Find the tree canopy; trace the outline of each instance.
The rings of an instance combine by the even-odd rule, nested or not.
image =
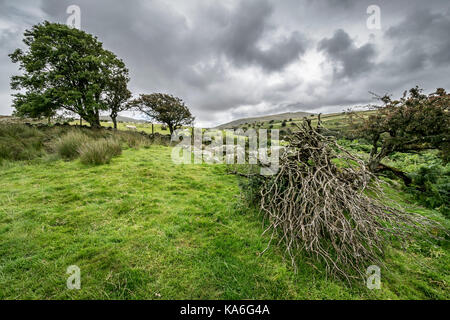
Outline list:
[[[106,92],[105,101],[109,107],[110,112],[110,116],[112,120],[114,125],[114,129],[117,129],[117,117],[119,113],[130,109],[129,99],[130,99],[132,95],[127,86],[129,79],[128,74],[124,72],[119,68],[115,68],[112,74],[109,79]]]
[[[168,94],[156,93],[152,94],[143,94],[132,102],[132,106],[149,117],[168,126],[171,134],[177,129],[185,125],[192,125],[195,119],[192,115],[188,108],[181,99]]]
[[[27,47],[26,51],[19,49],[9,55],[14,63],[19,63],[19,68],[22,74],[11,77],[11,89],[21,91],[13,95],[14,99],[13,105],[18,115],[34,117],[49,116],[60,110],[65,110],[76,114],[96,128],[100,125],[99,115],[101,111],[105,111],[110,108],[109,103],[113,100],[112,93],[116,92],[115,87],[120,87],[120,102],[126,95],[126,85],[128,81],[128,70],[123,62],[111,52],[104,49],[101,42],[95,37],[85,32],[62,24],[52,23],[46,21],[25,31],[23,41]]]
[[[362,116],[360,121],[355,122],[356,131],[359,135],[364,137],[372,143],[372,149],[370,155],[369,166],[373,172],[380,169],[380,164],[383,159],[394,152],[416,152],[428,149],[438,149],[443,159],[448,162],[450,154],[450,116],[449,111],[450,95],[442,88],[438,89],[433,93],[426,95],[418,86],[404,93],[400,99],[392,100],[390,96],[377,97],[382,101],[384,105],[374,107],[375,112],[367,117]]]

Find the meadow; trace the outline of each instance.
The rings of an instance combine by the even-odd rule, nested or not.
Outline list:
[[[18,159],[0,161],[0,299],[449,299],[450,257],[448,241],[414,239],[405,250],[395,247],[387,248],[381,290],[370,290],[361,282],[351,284],[327,276],[320,265],[315,265],[306,257],[299,257],[296,273],[282,246],[273,245],[261,256],[271,237],[264,234],[265,225],[257,209],[245,202],[242,177],[230,174],[226,165],[175,165],[171,160],[172,147],[153,142],[133,144],[116,137],[124,150],[102,165],[84,164],[80,158],[63,159],[51,146],[62,132],[42,133],[44,138],[35,138],[35,131],[16,136],[21,148],[33,151]],[[441,211],[427,207],[391,177],[383,177],[386,201],[437,220],[448,229],[450,224]],[[81,290],[68,290],[66,268],[76,264],[81,270]],[[349,150],[364,153],[363,143],[347,141]],[[11,137],[0,136],[0,143],[11,143]],[[400,157],[391,161],[410,161]],[[104,139],[106,134],[94,139]]]

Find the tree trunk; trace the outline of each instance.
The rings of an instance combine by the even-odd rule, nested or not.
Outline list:
[[[114,111],[112,111],[110,115],[111,120],[112,118],[113,126],[114,130],[117,130],[117,118],[118,114]]]
[[[100,120],[98,119],[100,118],[95,115],[92,115],[91,117],[84,119],[90,124],[91,128],[97,129],[101,128]]]
[[[387,171],[391,172],[396,176],[401,179],[402,179],[406,186],[408,186],[412,183],[412,179],[409,177],[402,171],[398,169],[379,163],[377,167],[375,172],[383,172]]]
[[[377,147],[375,143],[374,147],[371,152],[369,160],[369,170],[372,172],[376,172],[382,160],[389,154],[391,150],[387,147],[385,146],[381,147],[381,149],[379,153],[377,153],[378,148]]]
[[[96,129],[100,129],[101,127],[101,125],[99,121],[92,121],[94,122],[90,122],[91,128]]]

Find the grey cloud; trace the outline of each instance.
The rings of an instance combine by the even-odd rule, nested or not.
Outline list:
[[[17,67],[11,63],[7,55],[20,45],[24,29],[44,20],[66,23],[66,7],[76,3],[82,9],[82,29],[95,35],[111,50],[124,60],[130,70],[132,91],[136,94],[147,92],[167,92],[183,98],[201,124],[214,125],[240,117],[287,111],[339,111],[347,106],[370,101],[369,91],[398,94],[417,84],[431,90],[438,86],[450,88],[450,79],[446,76],[450,72],[449,9],[450,3],[446,0],[375,1],[381,6],[383,28],[371,41],[367,41],[369,33],[365,24],[367,5],[374,4],[372,0],[353,1],[329,0],[231,0],[227,1],[187,0],[135,0],[128,2],[117,0],[70,0],[10,1],[0,0],[0,114],[11,112],[6,107],[10,101],[9,77],[17,72]],[[313,66],[321,62],[314,58],[318,51],[324,53],[325,63],[335,66],[335,71]]]
[[[387,38],[395,42],[395,48],[396,52],[405,52],[403,59],[409,60],[413,60],[417,59],[417,52],[421,53],[422,60],[419,63],[419,68],[423,66],[426,60],[437,66],[446,65],[450,63],[450,39],[449,35],[450,29],[450,9],[443,11],[434,13],[427,9],[425,10],[416,10],[406,17],[401,23],[388,29],[386,33]],[[406,67],[411,66],[408,63]]]
[[[321,40],[318,45],[318,50],[325,52],[332,61],[335,66],[335,76],[338,78],[351,78],[356,77],[371,70],[374,66],[372,59],[376,56],[374,45],[369,43],[357,48],[354,42],[344,30],[340,29],[334,33],[333,37]]]
[[[224,50],[230,59],[238,65],[251,65],[255,64],[260,66],[267,71],[276,71],[282,69],[287,65],[291,63],[304,53],[307,47],[307,39],[298,31],[293,32],[287,37],[279,39],[274,39],[269,48],[265,49],[261,49],[258,45],[268,31],[274,27],[269,26],[268,19],[273,11],[272,5],[266,0],[250,1],[242,1],[238,7],[228,13],[227,27],[223,30],[225,35],[221,41]]]

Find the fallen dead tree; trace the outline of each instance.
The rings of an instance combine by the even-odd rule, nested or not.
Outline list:
[[[347,279],[363,276],[367,267],[374,264],[381,266],[384,249],[388,243],[397,242],[404,244],[414,233],[428,234],[431,226],[438,226],[434,222],[418,214],[407,213],[400,209],[388,206],[381,201],[383,195],[379,182],[362,161],[339,146],[333,138],[322,135],[319,128],[313,128],[310,121],[306,120],[291,137],[288,151],[281,156],[279,171],[274,177],[263,179],[259,200],[260,208],[268,222],[267,232],[272,233],[271,242],[276,239],[279,243],[283,243],[294,266],[298,254],[303,253],[324,264],[328,274]]]

